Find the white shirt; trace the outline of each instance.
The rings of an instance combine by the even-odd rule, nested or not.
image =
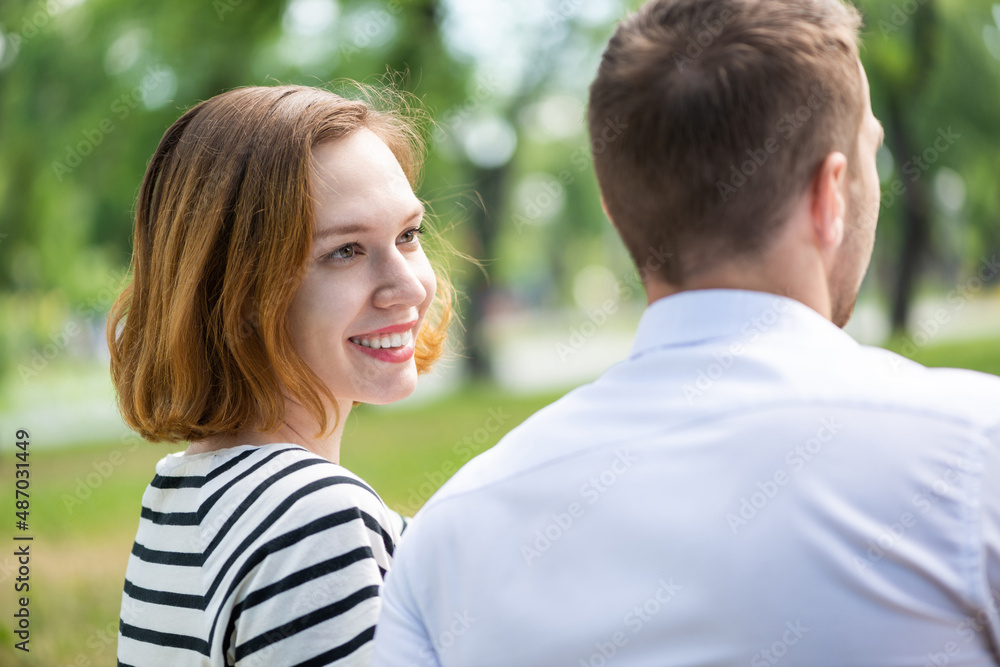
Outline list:
[[[370,663],[375,623],[380,609],[379,590],[404,524],[369,486],[347,470],[294,444],[270,444],[262,446],[248,445],[194,455],[169,455],[157,464],[157,473],[143,496],[141,518],[126,573],[118,641],[119,667],[204,667],[222,665],[285,667],[294,665],[364,667]]]
[[[964,370],[928,369],[890,352],[861,345],[802,303],[773,295],[731,289],[680,293],[653,303],[641,319],[630,358],[535,415],[457,473],[417,516],[387,578],[373,665],[512,666],[830,665],[847,666],[1000,665],[990,643],[1000,641],[1000,619],[990,591],[1000,591],[1000,378]]]

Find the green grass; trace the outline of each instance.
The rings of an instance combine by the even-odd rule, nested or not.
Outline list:
[[[907,339],[898,338],[890,342],[887,347],[926,366],[965,368],[1000,375],[1000,339],[994,339],[959,341],[919,347]]]
[[[542,407],[558,399],[559,393],[534,396],[513,396],[494,389],[478,388],[461,392],[443,401],[421,408],[403,411],[362,406],[352,412],[345,430],[341,463],[372,484],[390,506],[411,516],[442,482],[472,457],[493,446],[503,435]]]
[[[0,665],[52,666],[115,664],[117,618],[125,567],[138,522],[141,495],[152,476],[156,461],[175,449],[136,440],[33,452],[31,456],[31,495],[32,573],[31,587],[32,651],[26,655],[13,649],[10,620],[14,609],[12,549],[3,548],[0,560]],[[393,508],[411,515],[448,476],[470,458],[496,443],[502,435],[545,405],[558,398],[558,394],[522,397],[479,386],[421,407],[390,409],[362,406],[352,412],[345,430],[341,463],[371,483]],[[970,341],[913,349],[900,340],[888,346],[928,365],[972,368],[1000,375],[1000,340]],[[7,449],[0,452],[0,508],[13,508],[13,450]],[[14,518],[9,511],[2,534],[9,537]]]

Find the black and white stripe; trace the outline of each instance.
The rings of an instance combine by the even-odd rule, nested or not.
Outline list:
[[[276,444],[259,447],[248,446],[197,456],[171,455],[162,460],[143,498],[139,528],[126,573],[119,633],[118,665],[139,667],[211,665],[272,666],[367,665],[380,605],[379,590],[405,522],[387,508],[372,489],[348,471],[295,445]]]

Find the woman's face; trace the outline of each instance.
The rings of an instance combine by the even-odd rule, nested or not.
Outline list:
[[[313,201],[315,208],[315,231],[304,281],[292,301],[289,312],[291,336],[296,350],[336,397],[343,410],[354,401],[383,405],[406,397],[415,389],[417,376],[414,354],[415,337],[436,291],[436,279],[420,243],[423,209],[395,157],[382,140],[365,128],[340,139],[322,144],[314,149]]]

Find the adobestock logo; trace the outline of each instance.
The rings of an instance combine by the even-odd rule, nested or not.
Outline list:
[[[689,405],[693,405],[696,401],[712,389],[716,382],[720,380],[737,361],[741,357],[747,353],[749,347],[779,322],[782,314],[786,313],[791,307],[785,298],[774,298],[771,305],[756,316],[745,322],[741,329],[741,338],[735,341],[722,351],[713,352],[714,361],[699,370],[694,381],[684,384],[682,390]]]
[[[725,518],[730,529],[734,535],[749,524],[791,481],[793,475],[803,469],[809,461],[813,460],[823,449],[845,426],[832,417],[820,419],[820,426],[813,436],[789,450],[783,459],[788,469],[780,468],[763,481],[757,481],[753,492],[740,498],[740,503],[737,511],[727,513]]]
[[[623,625],[631,631],[631,635],[620,629],[609,637],[607,641],[601,641],[594,644],[596,650],[586,658],[580,658],[578,663],[579,667],[605,667],[618,653],[621,648],[627,645],[632,637],[637,634],[668,604],[683,590],[683,586],[674,582],[672,577],[667,580],[662,578],[657,581],[658,587],[652,595],[626,613],[622,620]]]
[[[747,158],[738,165],[731,164],[730,173],[726,180],[719,180],[716,184],[721,200],[725,203],[738,194],[741,189],[765,166],[772,156],[780,151],[783,146],[782,140],[788,141],[798,133],[829,100],[830,94],[821,84],[817,83],[810,86],[810,95],[799,107],[781,117],[775,125],[774,134],[765,140],[761,146],[746,151]]]
[[[444,461],[436,470],[424,471],[425,482],[416,487],[409,487],[405,506],[398,509],[405,514],[413,515],[461,466],[486,449],[491,442],[493,434],[497,433],[511,418],[510,414],[505,412],[502,406],[488,410],[486,419],[476,428],[454,443],[452,448],[453,458]]]
[[[551,513],[547,524],[542,528],[535,530],[534,541],[521,547],[521,554],[525,562],[529,566],[551,548],[554,543],[561,539],[586,512],[586,505],[574,501],[569,504],[564,512]],[[627,451],[618,450],[612,463],[599,473],[582,484],[578,494],[585,500],[587,505],[592,505],[602,498],[627,470],[639,459]]]
[[[942,154],[946,152],[961,138],[961,134],[954,132],[950,125],[946,128],[938,128],[936,137],[930,145],[918,154],[913,155],[900,166],[900,170],[910,183],[916,182],[939,160]],[[902,178],[896,178],[889,184],[885,186],[880,201],[880,205],[884,210],[894,205],[898,198],[906,193],[906,186]]]
[[[773,642],[771,646],[763,649],[753,656],[750,663],[752,667],[765,667],[776,664],[789,653],[789,648],[797,644],[804,635],[809,631],[808,627],[803,626],[799,619],[794,622],[790,621],[786,622],[784,630],[780,639]]]
[[[675,53],[673,59],[676,66],[681,72],[687,66],[692,65],[717,38],[724,32],[724,28],[733,19],[733,12],[728,9],[724,9],[719,14],[718,18],[712,19],[705,19],[702,24],[702,29],[692,36],[688,36],[687,45],[683,52]]]

